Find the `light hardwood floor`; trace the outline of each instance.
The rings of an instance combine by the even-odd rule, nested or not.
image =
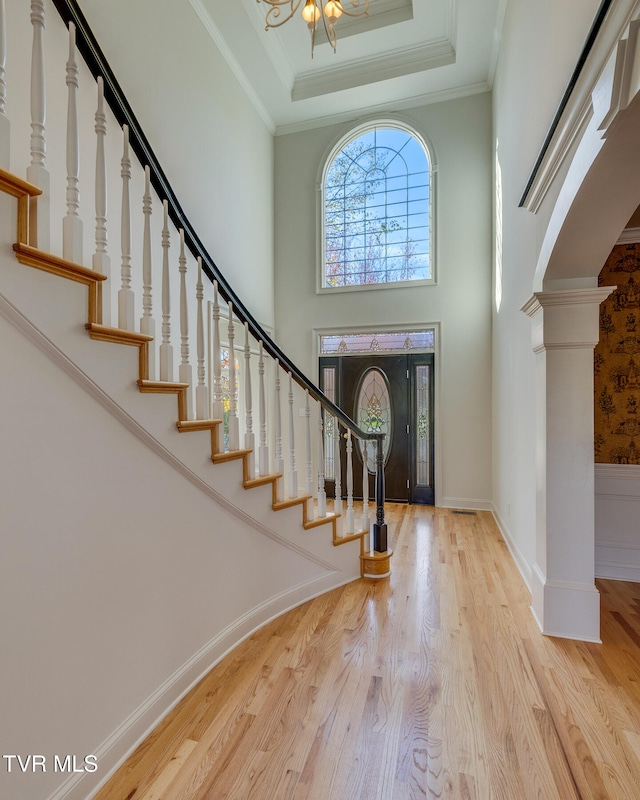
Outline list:
[[[529,611],[530,596],[489,513],[462,515],[429,507],[388,505],[391,544],[394,550],[391,578],[380,582],[357,581],[300,606],[259,631],[230,654],[185,698],[97,795],[97,800],[401,800],[426,797],[459,800],[631,800],[640,799],[640,585],[602,580],[602,646],[542,637]]]

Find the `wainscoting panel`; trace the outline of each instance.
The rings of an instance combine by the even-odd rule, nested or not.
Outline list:
[[[640,465],[627,465],[595,464],[595,559],[596,577],[640,582]]]

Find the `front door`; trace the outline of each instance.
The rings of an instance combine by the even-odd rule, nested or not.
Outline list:
[[[320,383],[324,392],[366,431],[377,431],[385,433],[384,447],[386,500],[392,501],[434,504],[433,457],[433,354],[411,354],[377,356],[365,355],[320,357]],[[354,496],[361,499],[362,449],[358,440],[353,447],[354,483]],[[369,445],[367,452],[369,479],[369,496],[374,497],[375,465],[374,445]],[[327,495],[334,496],[335,488],[331,467],[328,471]],[[346,467],[346,448],[341,444],[341,469],[344,476]]]

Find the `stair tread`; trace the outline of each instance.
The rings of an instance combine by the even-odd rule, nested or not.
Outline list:
[[[337,546],[361,539],[369,533],[368,531],[361,531],[353,534],[345,535],[341,537],[334,537],[333,542],[334,546]]]
[[[137,382],[140,389],[152,392],[178,392],[188,388],[189,384],[185,383],[156,381],[145,379],[139,379]]]
[[[241,449],[243,450],[232,451],[228,451],[215,453],[210,457],[214,463],[221,463],[226,461],[244,458],[244,457],[253,451],[250,449]]]
[[[20,263],[40,269],[77,282],[88,284],[96,283],[106,280],[106,276],[94,270],[23,243],[14,243],[13,248]]]
[[[153,341],[153,337],[133,331],[105,326],[97,323],[86,323],[85,327],[89,332],[92,338],[119,343],[138,346],[147,342]]]
[[[14,197],[22,197],[27,196],[34,197],[42,194],[42,190],[35,185],[1,168],[0,169],[0,190]]]
[[[243,483],[244,488],[248,489],[264,485],[268,485],[269,483],[273,483],[283,476],[280,472],[272,475],[262,476],[258,476],[258,477],[246,480]]]
[[[325,517],[320,517],[308,520],[302,523],[305,530],[313,529],[314,528],[328,523],[332,523],[342,515],[331,512],[328,512]]]
[[[296,505],[305,503],[308,500],[312,498],[312,495],[303,495],[293,498],[288,498],[284,500],[280,500],[272,504],[273,509],[277,511],[283,509],[292,507]]]
[[[208,430],[215,428],[223,422],[223,420],[217,419],[209,419],[207,420],[182,420],[177,422],[176,425],[180,432],[184,432]]]

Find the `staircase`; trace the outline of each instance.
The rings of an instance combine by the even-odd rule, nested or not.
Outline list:
[[[0,624],[4,684],[11,689],[2,711],[8,738],[3,753],[91,754],[99,770],[80,774],[5,775],[11,800],[80,800],[89,796],[175,704],[226,653],[265,622],[312,597],[361,577],[380,579],[389,575],[391,551],[386,547],[383,474],[380,460],[375,522],[370,523],[366,501],[356,514],[351,475],[346,500],[338,496],[332,508],[324,495],[323,450],[330,447],[338,465],[347,432],[347,464],[352,437],[380,438],[365,434],[298,371],[247,311],[193,234],[160,169],[128,164],[128,127],[137,123],[128,115],[124,131],[124,152],[120,163],[104,159],[104,130],[109,137],[123,124],[103,108],[101,86],[94,125],[98,143],[85,141],[93,122],[51,137],[52,148],[66,138],[66,192],[60,191],[61,152],[51,152],[51,181],[45,164],[40,118],[49,89],[37,84],[42,79],[44,14],[56,14],[49,0],[31,0],[31,20],[25,3],[10,1],[7,17],[0,1],[0,34],[6,32],[9,45],[32,59],[19,76],[7,70],[8,94],[22,98],[20,113],[31,117],[31,141],[27,145],[15,136],[30,125],[5,115],[5,37],[0,35],[0,365],[2,373],[3,502],[0,505],[2,607],[10,610]],[[83,230],[95,209],[78,214],[77,153],[96,153],[95,251],[90,268],[82,256]],[[245,404],[243,411],[224,407],[220,366],[223,351],[244,355],[239,392]],[[122,192],[120,230],[109,221],[110,255],[107,254],[106,181]],[[65,69],[70,109],[78,88],[73,24]],[[129,183],[145,185],[142,214],[130,212]],[[26,180],[16,174],[14,153],[31,150]],[[256,434],[252,433],[251,377],[258,388]],[[133,324],[133,294],[141,288],[143,319]],[[58,249],[51,232],[63,221],[62,256],[49,251]],[[164,217],[160,247],[148,221]],[[50,19],[47,35],[61,36],[60,20]],[[280,409],[280,379],[288,381],[288,399]],[[245,345],[233,349],[235,328],[245,332]],[[152,284],[162,299],[161,311],[151,306]],[[59,119],[60,86],[49,118]],[[179,296],[179,315],[171,315],[169,300]],[[226,342],[217,328],[225,320],[229,332]],[[122,256],[119,270],[111,261],[118,248]],[[305,465],[299,492],[297,464]],[[6,20],[20,20],[15,31]],[[143,241],[141,252],[130,242]]]

